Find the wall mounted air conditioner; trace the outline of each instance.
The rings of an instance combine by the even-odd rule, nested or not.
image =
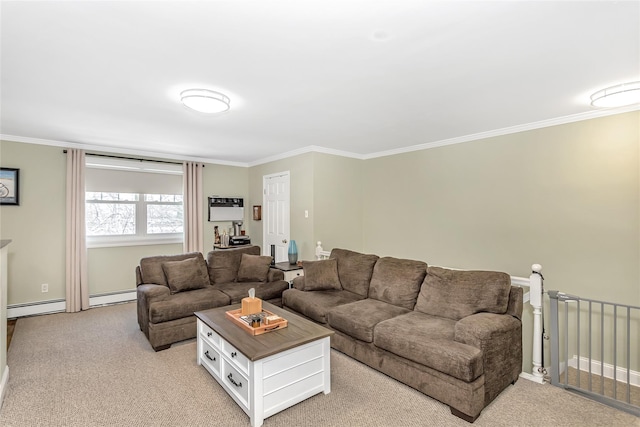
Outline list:
[[[227,198],[217,197],[213,197],[208,197],[208,203],[209,209],[208,220],[209,222],[224,221],[244,221],[244,205],[243,198]]]

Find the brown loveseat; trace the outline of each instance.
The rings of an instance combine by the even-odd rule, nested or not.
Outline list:
[[[331,341],[332,347],[450,406],[452,414],[471,422],[475,421],[482,410],[505,388],[518,379],[522,363],[522,288],[511,286],[509,275],[498,272],[476,271],[460,271],[428,266],[425,262],[363,254],[342,249],[334,249],[328,260],[303,262],[304,275],[293,280],[293,288],[283,292],[283,308],[301,314],[335,331]]]
[[[193,312],[238,303],[247,295],[250,288],[254,288],[257,297],[280,306],[282,292],[289,287],[282,271],[270,268],[271,257],[260,255],[260,246],[248,246],[235,249],[216,250],[208,253],[206,262],[201,252],[197,252],[167,256],[156,256],[143,258],[136,270],[137,298],[137,312],[140,329],[144,332],[155,351],[164,350],[176,342],[196,337],[196,319]]]

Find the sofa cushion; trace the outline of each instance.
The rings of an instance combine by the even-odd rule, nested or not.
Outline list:
[[[151,303],[149,309],[149,322],[156,324],[186,317],[192,316],[194,312],[229,305],[231,300],[226,294],[209,286],[205,288],[199,289],[188,292],[182,292],[170,295],[165,299]]]
[[[375,265],[371,279],[371,284],[369,290],[369,298],[372,298],[408,309],[413,310],[422,283],[425,277],[427,269],[427,264],[421,261],[385,257],[379,259]]]
[[[199,256],[178,261],[166,261],[161,264],[169,287],[172,294],[180,292],[203,288],[209,286],[209,280],[206,263],[200,253]]]
[[[467,316],[481,312],[500,314],[506,313],[508,307],[511,288],[509,275],[501,272],[485,271],[469,271],[451,270],[438,267],[429,267],[415,306],[415,310],[431,315],[444,317],[455,320],[459,320]]]
[[[236,281],[241,282],[266,282],[268,277],[269,270],[272,258],[268,256],[253,255],[244,253],[241,256],[241,260],[238,271]]]
[[[298,289],[286,289],[282,295],[283,308],[289,308],[293,311],[301,314],[319,323],[326,324],[327,322],[326,316],[328,311],[337,306],[345,304],[363,299],[363,297],[348,291],[342,290],[316,291],[302,291]]]
[[[333,290],[340,290],[342,287],[338,275],[337,259],[326,259],[328,260],[310,261],[303,261],[302,264],[305,278],[304,283],[304,291]]]
[[[238,270],[240,266],[242,254],[260,255],[260,246],[248,246],[235,249],[227,249],[210,251],[207,255],[207,260],[210,282],[212,284],[234,282],[236,279]]]
[[[282,280],[267,282],[235,282],[223,283],[215,285],[214,288],[221,291],[230,297],[230,304],[240,303],[243,298],[248,297],[248,293],[249,289],[254,288],[256,297],[266,301],[281,298],[283,291],[289,288],[288,281]]]
[[[177,261],[196,257],[201,254],[198,252],[192,252],[188,253],[175,255],[168,255],[145,257],[140,260],[140,271],[143,284],[156,284],[168,286],[162,265],[165,261]]]
[[[327,323],[333,328],[361,341],[369,342],[373,342],[373,332],[374,328],[379,322],[410,312],[410,310],[393,305],[373,299],[364,299],[332,308],[327,314]]]
[[[336,258],[338,262],[338,275],[342,288],[346,290],[367,298],[371,278],[374,266],[379,257],[377,255],[365,254],[343,249],[335,248],[331,251],[330,258]]]
[[[374,331],[374,344],[378,347],[397,355],[449,375],[466,382],[473,381],[483,374],[483,361],[481,349],[465,344],[454,341],[456,321],[445,318],[428,315],[413,311],[376,324]]]

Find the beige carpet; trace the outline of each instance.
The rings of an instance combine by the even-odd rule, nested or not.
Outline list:
[[[99,308],[76,314],[64,313],[20,319],[17,323],[8,356],[10,379],[6,397],[0,413],[0,426],[249,426],[249,419],[195,360],[196,344],[192,340],[158,353],[154,352],[137,326],[135,304],[124,304]],[[265,420],[264,427],[324,426],[471,426],[451,415],[448,407],[361,364],[334,350],[332,354],[332,392],[328,395],[320,394]],[[513,386],[508,387],[479,417],[474,426],[640,426],[640,419],[628,414],[549,385],[540,385],[521,379]]]

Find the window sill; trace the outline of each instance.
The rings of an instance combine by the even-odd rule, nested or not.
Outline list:
[[[115,239],[93,238],[87,238],[87,249],[100,248],[114,247],[137,246],[165,245],[168,244],[183,244],[183,237],[175,238],[166,237],[164,238],[148,238],[126,239]]]

